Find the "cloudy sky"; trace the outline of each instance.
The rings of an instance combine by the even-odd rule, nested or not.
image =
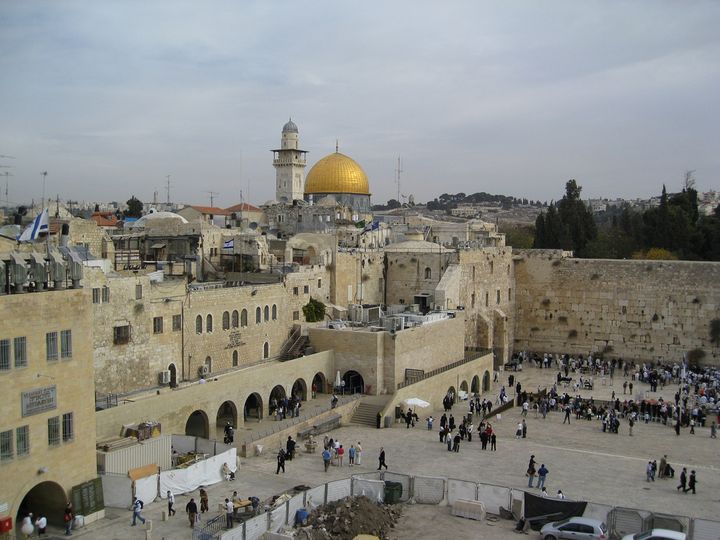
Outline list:
[[[10,171],[10,202],[27,202],[42,195],[42,171],[47,171],[47,195],[76,200],[127,200],[132,193],[144,200],[165,199],[165,176],[171,174],[173,201],[208,205],[208,190],[220,193],[215,203],[225,206],[239,202],[241,188],[256,205],[275,196],[271,149],[278,146],[282,126],[292,115],[311,164],[332,151],[338,137],[341,151],[360,162],[370,179],[374,203],[396,196],[394,172],[398,155],[403,156],[402,192],[422,202],[439,194],[482,191],[546,200],[561,197],[566,179],[577,178],[585,196],[647,197],[659,193],[662,183],[679,190],[685,170],[694,169],[699,190],[720,189],[720,1],[534,1],[456,2],[236,1],[3,1],[0,10],[0,153],[16,159],[0,158],[0,175]]]

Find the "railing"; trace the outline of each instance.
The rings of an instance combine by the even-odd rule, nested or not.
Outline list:
[[[113,393],[103,394],[98,394],[96,391],[95,396],[95,411],[107,409],[118,405],[118,395]]]
[[[219,539],[223,530],[225,529],[226,517],[223,513],[217,516],[208,520],[205,526],[199,527],[193,529],[192,538],[194,540],[210,540]]]
[[[280,360],[290,359],[289,357],[285,358],[293,349],[298,342],[302,337],[301,330],[302,332],[301,325],[294,325],[294,326],[288,338],[283,345],[278,356]]]
[[[397,384],[397,391],[409,385],[450,370],[462,365],[476,360],[489,353],[491,351],[487,350],[487,352],[483,354],[478,354],[476,353],[469,357],[466,351],[465,358],[430,371],[426,372],[421,376],[416,377],[411,380],[406,380]]]

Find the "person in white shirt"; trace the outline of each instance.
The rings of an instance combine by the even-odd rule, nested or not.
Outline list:
[[[225,499],[226,515],[226,525],[228,529],[233,529],[233,520],[234,506],[233,502],[227,498]]]
[[[560,499],[566,499],[565,495],[563,494],[562,490],[558,490],[557,494],[557,498]]]
[[[176,512],[173,507],[175,502],[175,498],[173,493],[169,490],[167,492],[168,515],[168,517],[175,515]]]
[[[38,532],[38,536],[43,535],[46,533],[47,522],[47,518],[45,516],[41,514],[37,519],[35,522],[35,528],[36,526]]]

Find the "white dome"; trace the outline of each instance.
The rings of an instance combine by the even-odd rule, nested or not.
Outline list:
[[[152,226],[153,223],[158,223],[162,221],[176,221],[182,224],[187,224],[188,222],[185,218],[178,214],[172,212],[160,211],[152,211],[133,222],[128,225],[131,228],[139,227],[137,228]]]

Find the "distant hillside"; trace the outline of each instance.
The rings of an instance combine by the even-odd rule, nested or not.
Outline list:
[[[545,206],[544,202],[530,200],[523,198],[518,198],[510,196],[489,194],[485,192],[480,192],[468,195],[462,193],[450,194],[445,193],[427,203],[428,210],[450,210],[456,208],[461,204],[491,205],[509,209],[515,206],[527,205],[541,207]]]

